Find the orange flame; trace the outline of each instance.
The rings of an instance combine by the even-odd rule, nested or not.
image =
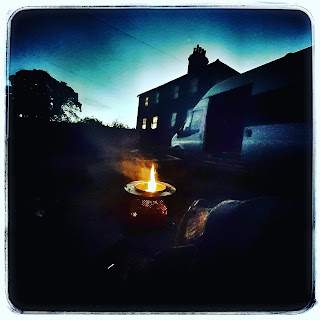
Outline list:
[[[153,193],[165,190],[166,188],[165,184],[160,182],[156,181],[155,176],[156,172],[154,166],[154,164],[152,164],[152,167],[150,171],[150,176],[149,181],[137,181],[135,184],[135,188],[139,190],[148,192]]]
[[[157,186],[155,178],[155,171],[154,166],[153,164],[150,172],[150,180],[148,182],[148,188],[145,190],[148,192],[155,192],[157,190]]]

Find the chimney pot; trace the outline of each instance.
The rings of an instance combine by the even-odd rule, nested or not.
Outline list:
[[[192,73],[197,72],[204,68],[209,62],[208,58],[206,56],[206,50],[205,50],[197,44],[197,46],[198,47],[194,48],[193,53],[189,56],[188,61],[189,59],[188,72],[188,73]]]

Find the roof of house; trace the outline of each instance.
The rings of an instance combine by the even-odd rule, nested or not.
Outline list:
[[[218,58],[217,60],[209,64],[198,73],[195,74],[199,75],[203,74],[207,72],[209,71],[207,70],[214,69],[215,69],[220,66],[221,67],[222,66],[227,68],[239,74],[239,72],[235,70],[219,60]],[[165,86],[173,83],[177,81],[181,81],[183,78],[194,77],[195,73],[188,73],[184,75],[159,86],[146,91],[139,94],[138,97],[144,94],[154,90]]]

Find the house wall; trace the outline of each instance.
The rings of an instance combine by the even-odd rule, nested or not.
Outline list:
[[[191,72],[183,76],[163,85],[139,95],[139,101],[137,123],[137,129],[139,133],[140,145],[142,147],[158,146],[169,147],[170,143],[172,137],[184,123],[188,110],[192,109],[200,100],[207,91],[215,84],[239,73],[221,62],[217,60],[199,71],[200,72]],[[152,127],[152,119],[157,116],[158,118],[157,125]],[[175,121],[172,121],[173,114],[176,114]],[[146,122],[145,127],[143,125],[145,120]]]

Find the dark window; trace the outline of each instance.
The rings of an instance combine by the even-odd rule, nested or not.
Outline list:
[[[179,86],[176,86],[174,87],[173,98],[176,99],[179,97]]]
[[[245,136],[248,137],[252,137],[252,130],[250,129],[246,129],[245,132]]]
[[[190,88],[190,92],[193,93],[197,92],[198,90],[198,86],[199,80],[197,79],[193,79],[192,81],[191,79]]]
[[[177,115],[176,111],[175,113],[172,113],[171,120],[171,127],[174,127],[176,123]]]

